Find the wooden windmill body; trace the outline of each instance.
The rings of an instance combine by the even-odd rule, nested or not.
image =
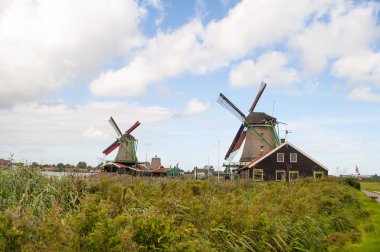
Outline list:
[[[263,83],[251,107],[247,116],[242,112],[226,97],[221,93],[218,100],[220,104],[234,114],[242,123],[236,135],[229,148],[225,157],[225,160],[232,161],[238,151],[244,143],[242,155],[236,168],[239,168],[273,149],[280,144],[279,138],[275,128],[277,124],[276,118],[273,117],[262,112],[254,112],[254,109],[262,94],[267,84]]]

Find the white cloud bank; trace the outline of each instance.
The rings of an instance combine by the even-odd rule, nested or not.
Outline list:
[[[243,86],[256,85],[262,81],[269,83],[272,85],[290,85],[295,83],[300,79],[296,70],[291,68],[287,69],[286,66],[288,63],[288,61],[284,54],[277,52],[266,53],[262,55],[257,59],[256,63],[251,60],[246,60],[241,62],[236,66],[233,67],[230,73],[229,78],[230,83],[234,86]]]
[[[132,58],[127,65],[117,70],[107,70],[91,82],[90,89],[93,94],[100,96],[133,96],[143,94],[147,86],[153,83],[164,81],[169,78],[185,73],[202,74],[209,72],[218,68],[228,66],[232,61],[241,59],[254,50],[275,43],[295,34],[304,28],[306,19],[313,13],[320,11],[321,6],[326,4],[313,1],[242,1],[229,11],[227,16],[220,20],[212,21],[205,25],[200,20],[196,19],[177,29],[158,33],[155,37],[151,38],[144,48]],[[129,92],[124,91],[128,88]]]
[[[0,126],[0,136],[3,145],[7,145],[22,144],[22,145],[39,144],[57,145],[64,144],[79,144],[97,142],[102,142],[107,143],[115,138],[114,131],[106,120],[112,115],[121,130],[125,132],[137,119],[143,124],[139,127],[147,126],[170,118],[173,114],[169,109],[161,107],[145,107],[133,104],[118,102],[93,102],[83,105],[72,107],[62,104],[41,104],[33,103],[17,105],[10,109],[0,109],[0,116],[2,119]]]
[[[247,85],[263,76],[275,82],[283,81],[288,83],[319,74],[325,71],[327,66],[332,66],[331,73],[338,78],[350,80],[351,85],[363,85],[374,88],[378,82],[379,63],[378,56],[374,46],[380,35],[377,19],[379,4],[372,2],[360,2],[327,0],[319,1],[307,0],[303,1],[293,0],[289,1],[243,0],[230,10],[224,18],[204,23],[197,17],[175,30],[159,30],[155,36],[148,39],[142,36],[138,26],[140,19],[148,14],[143,4],[153,6],[164,16],[163,2],[158,0],[150,0],[143,2],[136,2],[132,0],[113,0],[109,1],[93,0],[74,1],[44,0],[39,1],[28,0],[24,1],[1,1],[0,6],[0,106],[31,101],[78,80],[84,81],[91,80],[89,86],[91,93],[97,96],[136,96],[144,94],[148,86],[185,73],[202,74],[224,67],[235,66],[231,74],[231,80],[234,85]],[[254,59],[248,59],[263,49],[269,54],[277,46],[300,62],[301,68],[286,68],[286,58],[277,55],[280,62],[265,62],[264,56]],[[244,74],[243,70],[253,68],[261,69],[262,73]],[[356,80],[364,78],[372,80],[358,84]],[[303,68],[307,76],[294,72]],[[118,63],[106,68],[116,57]],[[360,66],[351,71],[353,62]],[[369,57],[363,57],[362,52],[367,53]]]
[[[151,38],[141,50],[124,67],[105,71],[90,83],[90,89],[93,94],[99,96],[134,96],[143,94],[149,85],[157,82],[161,82],[184,73],[203,74],[236,62],[230,74],[230,83],[235,86],[246,86],[264,79],[269,83],[291,85],[298,81],[312,79],[325,70],[327,66],[332,65],[332,73],[339,78],[353,80],[357,77],[377,78],[378,66],[377,60],[371,60],[360,54],[367,51],[373,58],[377,58],[377,53],[373,51],[371,46],[379,39],[379,27],[376,20],[376,14],[379,9],[379,5],[375,3],[353,3],[349,1],[269,1],[261,0],[255,1],[243,0],[230,10],[224,18],[204,24],[197,18],[175,30],[159,31],[155,37]],[[287,67],[288,62],[283,53],[278,51],[269,52],[275,45],[283,45],[283,49],[299,61],[299,69]],[[245,58],[254,55],[255,51],[265,48],[267,53],[254,60]],[[364,65],[350,72],[350,61],[354,57],[357,64]],[[376,76],[369,76],[373,74],[372,68],[376,71]],[[129,91],[125,92],[127,86]]]
[[[138,25],[139,18],[142,12],[133,0],[114,0],[110,1],[92,0],[77,1],[73,0],[42,0],[38,1],[27,0],[25,1],[1,1],[0,10],[0,105],[14,104],[21,101],[25,102],[33,100],[72,82],[79,78],[87,78],[94,75],[94,70],[98,72],[100,67],[106,63],[112,56],[124,54],[131,48],[141,43]]]

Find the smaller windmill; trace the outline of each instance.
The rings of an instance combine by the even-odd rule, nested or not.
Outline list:
[[[117,155],[115,159],[115,162],[129,165],[136,164],[138,160],[136,155],[137,145],[137,139],[132,136],[131,134],[140,124],[139,120],[134,124],[123,134],[112,117],[110,117],[109,122],[115,131],[118,137],[116,141],[114,142],[107,148],[103,152],[106,156],[119,147]]]

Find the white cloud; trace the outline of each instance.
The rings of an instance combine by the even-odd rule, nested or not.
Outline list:
[[[348,79],[349,82],[355,85],[360,85],[367,84],[376,86],[380,86],[380,53],[376,53],[366,50],[365,51],[361,51],[355,54],[352,54],[341,58],[335,62],[332,67],[332,74],[337,77],[344,78]]]
[[[116,54],[125,53],[132,47],[137,45],[140,40],[138,25],[140,10],[136,3],[130,0],[95,1],[91,0],[75,1],[44,0],[38,1],[29,0],[25,1],[9,1],[0,5],[0,105],[16,103],[20,101],[26,102],[37,98],[61,87],[79,78],[87,78],[94,75],[93,71],[97,70]]]
[[[256,85],[262,81],[269,83],[272,85],[289,85],[293,84],[299,80],[299,76],[295,70],[291,68],[287,69],[286,66],[288,63],[287,59],[283,53],[277,52],[272,52],[261,55],[257,60],[256,63],[251,60],[246,60],[241,62],[230,71],[229,78],[230,83],[234,86],[243,86]]]
[[[380,94],[375,94],[370,91],[372,91],[370,87],[357,87],[359,88],[354,88],[351,92],[348,97],[350,100],[357,101],[363,101],[376,102],[380,102]]]
[[[114,137],[114,131],[106,120],[112,115],[122,132],[126,130],[138,119],[141,123],[141,128],[149,126],[172,117],[173,113],[169,109],[161,107],[145,107],[133,104],[117,102],[93,102],[72,107],[62,104],[42,104],[34,103],[17,105],[10,109],[0,109],[0,115],[2,122],[0,125],[0,136],[3,145],[14,144],[27,145],[36,143],[49,145],[72,144],[79,144],[95,142],[100,142],[106,144]],[[109,134],[111,139],[106,138]]]
[[[186,106],[185,110],[183,114],[183,115],[188,116],[192,116],[201,114],[207,111],[209,104],[203,103],[199,101],[195,98],[191,100],[186,104]]]
[[[92,126],[90,126],[84,131],[82,135],[87,138],[91,140],[103,139],[108,137],[109,136],[100,130],[96,129]]]
[[[309,26],[305,27],[304,31],[292,38],[289,43],[290,46],[301,53],[302,64],[306,71],[313,74],[317,74],[324,70],[330,60],[338,59],[342,57],[357,53],[369,47],[380,35],[376,20],[376,14],[379,6],[371,3],[354,5],[351,1],[339,1],[337,2],[331,1],[332,5],[328,8],[324,9],[320,14],[314,18]]]
[[[144,48],[132,58],[127,65],[117,70],[108,70],[92,81],[90,87],[93,94],[100,96],[134,96],[143,94],[147,86],[153,83],[164,81],[169,78],[185,73],[202,74],[209,72],[218,68],[228,66],[231,61],[240,59],[255,49],[269,45],[285,39],[301,30],[304,26],[305,20],[313,13],[319,10],[324,3],[313,1],[269,1],[264,0],[256,1],[245,0],[239,3],[229,11],[227,16],[220,20],[212,21],[205,25],[196,19],[177,29],[164,32],[159,31],[155,37],[151,38]]]
[[[147,43],[147,47],[140,53],[134,57],[132,61],[126,66],[116,71],[110,70],[102,74],[90,83],[90,89],[95,95],[104,96],[135,96],[140,95],[145,91],[145,87],[151,83],[164,80],[169,77],[178,75],[185,69],[190,69],[195,61],[199,61],[199,45],[196,44],[197,36],[202,30],[202,26],[199,21],[194,21],[170,34],[158,33],[156,37],[152,39]],[[194,55],[189,55],[189,52],[194,52]]]

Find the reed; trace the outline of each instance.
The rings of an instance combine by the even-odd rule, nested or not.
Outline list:
[[[203,181],[172,179],[135,178],[124,175],[111,176],[102,174],[91,178],[64,177],[60,180],[42,176],[38,170],[22,169],[0,171],[0,250],[11,251],[21,250],[42,251],[62,250],[77,251],[123,251],[130,250],[149,251],[153,250],[176,251],[326,251],[330,246],[339,247],[348,242],[353,243],[360,241],[360,233],[357,228],[358,222],[369,218],[357,197],[357,191],[339,180],[333,179],[319,180],[305,179],[289,183],[252,183],[252,181]]]

